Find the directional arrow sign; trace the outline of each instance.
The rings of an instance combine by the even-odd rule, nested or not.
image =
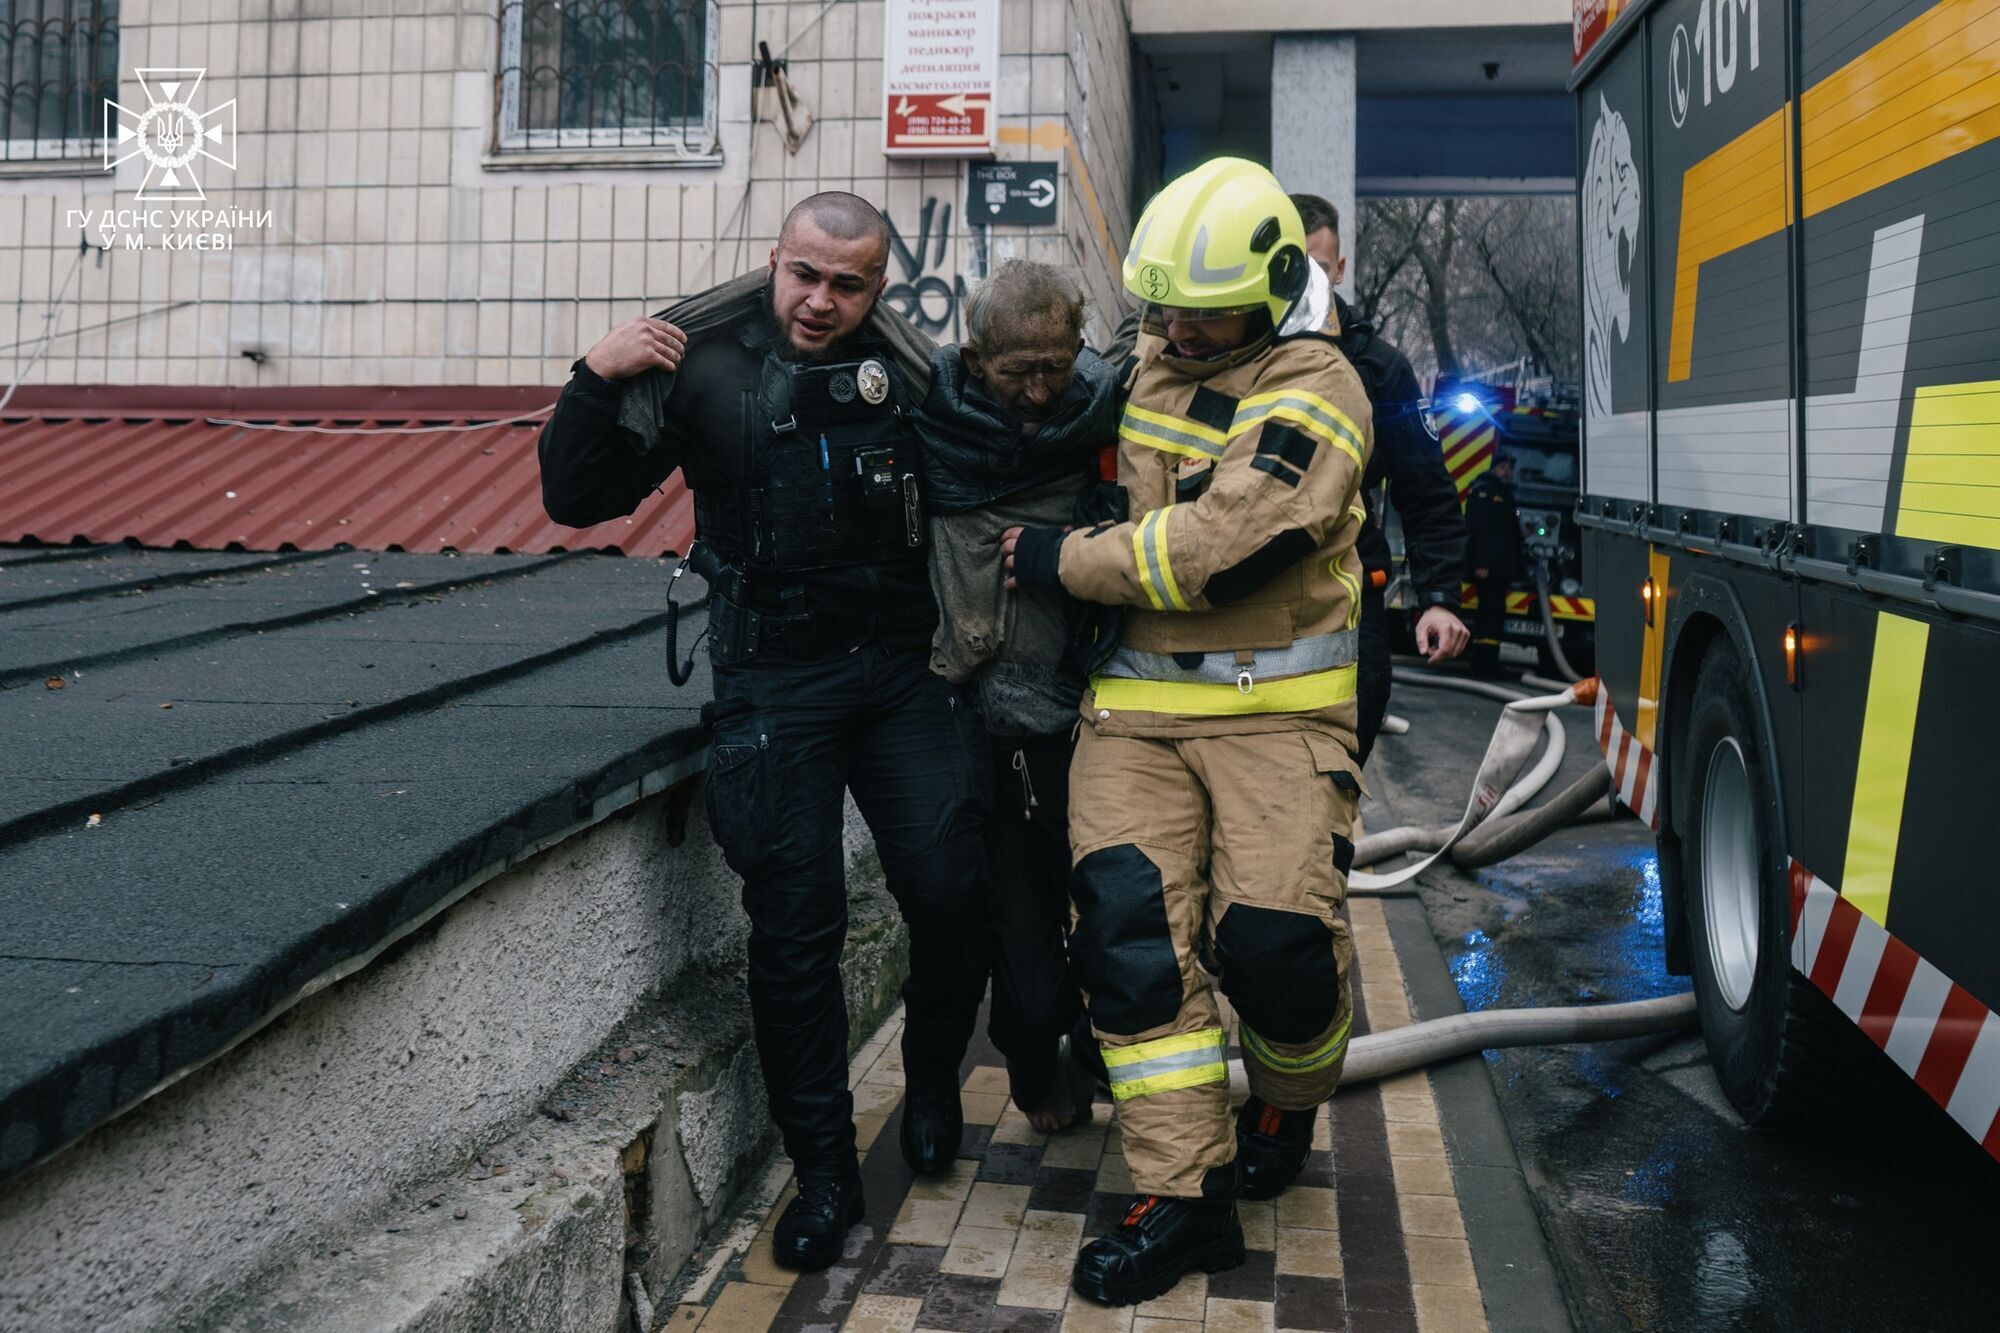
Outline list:
[[[1059,162],[990,162],[969,164],[966,215],[975,222],[1004,226],[1053,226],[1058,222]]]

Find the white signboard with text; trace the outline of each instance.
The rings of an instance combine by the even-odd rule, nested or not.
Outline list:
[[[998,69],[998,35],[1001,0],[886,0],[884,18],[884,152],[891,156],[983,156],[993,153],[996,127],[995,103]]]

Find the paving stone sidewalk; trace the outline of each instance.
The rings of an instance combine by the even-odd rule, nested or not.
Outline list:
[[[1045,1137],[1010,1103],[1002,1060],[979,1031],[965,1065],[965,1141],[956,1168],[943,1177],[914,1179],[897,1147],[903,1076],[898,1045],[901,1018],[892,1018],[857,1055],[851,1066],[868,1209],[838,1265],[818,1274],[794,1274],[771,1262],[770,1228],[792,1192],[779,1197],[747,1253],[704,1292],[671,1310],[663,1326],[677,1333],[915,1333],[919,1330],[1126,1333],[1275,1333],[1279,1330],[1483,1331],[1487,1323],[1428,1074],[1343,1089],[1318,1121],[1312,1154],[1298,1183],[1277,1201],[1240,1204],[1249,1253],[1246,1265],[1218,1275],[1189,1274],[1167,1295],[1132,1308],[1108,1309],[1070,1291],[1070,1267],[1081,1243],[1118,1225],[1133,1189],[1112,1107],[1100,1101],[1093,1122]],[[1356,1032],[1382,1031],[1411,1022],[1403,975],[1378,901],[1358,898],[1349,905],[1356,941]]]

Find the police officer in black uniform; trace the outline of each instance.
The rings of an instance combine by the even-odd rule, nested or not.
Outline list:
[[[797,1173],[799,1192],[775,1228],[777,1261],[804,1270],[832,1264],[863,1209],[847,1074],[848,1024],[839,964],[847,922],[842,833],[844,788],[864,814],[912,939],[903,1048],[907,1086],[901,1148],[917,1171],[944,1170],[957,1156],[962,1126],[957,1077],[989,971],[981,829],[990,797],[982,730],[961,690],[930,672],[927,654],[938,616],[928,578],[914,445],[902,420],[913,395],[892,353],[863,328],[884,284],[890,239],[880,212],[857,196],[835,192],[810,197],[791,210],[770,260],[768,300],[736,325],[689,336],[665,320],[638,318],[610,332],[579,360],[540,441],[545,506],[554,521],[580,527],[629,513],[680,466],[695,497],[699,547],[713,553],[709,629],[714,688],[707,809],[718,844],[745,884],[752,1014],[770,1102]],[[674,373],[657,448],[641,453],[641,437],[619,425],[619,382],[655,369]]]
[[[1384,593],[1392,557],[1382,525],[1385,488],[1401,520],[1407,562],[1420,611],[1416,632],[1417,647],[1433,665],[1462,653],[1470,634],[1457,613],[1467,537],[1455,486],[1446,470],[1439,442],[1428,424],[1421,390],[1408,359],[1335,292],[1341,331],[1339,344],[1360,375],[1374,411],[1375,445],[1362,482],[1367,518],[1356,544],[1367,575],[1362,601],[1358,693],[1357,759],[1365,762],[1386,715],[1391,687],[1391,639]],[[1340,249],[1337,209],[1327,200],[1313,194],[1293,193],[1307,233],[1307,250],[1336,286],[1344,276],[1347,262]]]

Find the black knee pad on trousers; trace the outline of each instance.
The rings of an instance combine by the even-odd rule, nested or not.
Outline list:
[[[1214,933],[1221,988],[1243,1020],[1262,1038],[1289,1044],[1305,1043],[1323,1034],[1339,1013],[1340,979],[1330,927],[1313,915],[1231,903]]]
[[[1159,868],[1138,848],[1128,844],[1101,849],[1085,856],[1072,871],[1071,893],[1077,909],[1077,924],[1070,941],[1072,962],[1082,988],[1088,993],[1091,1020],[1101,1031],[1122,1035],[1135,1034],[1171,1022],[1179,1012],[1184,990],[1164,903],[1164,887]]]

